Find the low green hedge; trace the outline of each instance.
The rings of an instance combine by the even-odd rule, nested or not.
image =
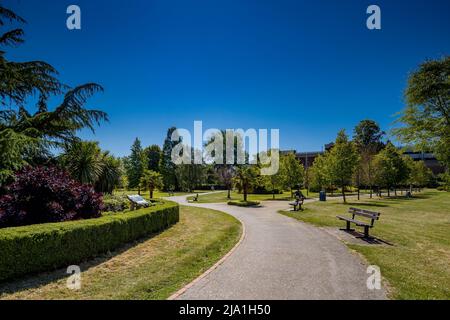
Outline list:
[[[79,263],[87,259],[117,248],[124,244],[153,233],[160,232],[179,221],[179,207],[176,203],[166,201],[156,206],[135,211],[108,215],[95,219],[65,222],[34,225],[19,227],[0,229],[0,281],[32,273],[46,271]]]
[[[257,201],[229,201],[228,204],[229,205],[244,207],[257,206],[261,203]]]

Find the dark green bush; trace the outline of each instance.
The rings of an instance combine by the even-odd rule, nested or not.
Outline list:
[[[229,200],[228,205],[231,205],[243,207],[257,206],[261,203],[257,201],[230,201]]]
[[[121,214],[112,214],[96,219],[34,225],[19,227],[0,229],[0,281],[32,273],[51,270],[79,263],[87,259],[117,248],[124,244],[153,233],[160,232],[179,221],[179,205],[167,201],[157,206]]]

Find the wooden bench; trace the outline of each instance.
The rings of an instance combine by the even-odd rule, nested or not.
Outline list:
[[[300,198],[293,202],[289,203],[290,206],[293,206],[294,210],[294,211],[298,211],[302,210],[302,206],[304,203],[304,198]]]
[[[349,213],[353,216],[351,217],[341,216],[337,216],[337,218],[343,221],[346,221],[346,228],[340,230],[351,231],[355,230],[350,228],[351,223],[355,224],[355,225],[360,227],[364,227],[364,238],[369,238],[369,229],[373,228],[376,220],[379,220],[381,213],[366,210],[355,208],[350,208]],[[355,220],[356,216],[365,218],[370,219],[370,223],[365,221]]]
[[[142,197],[143,196],[137,195],[128,195],[127,197],[131,204],[131,205],[130,209],[133,210],[138,209],[144,207],[149,207],[150,205],[151,204]]]

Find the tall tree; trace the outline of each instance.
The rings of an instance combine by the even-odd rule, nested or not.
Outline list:
[[[24,30],[20,28],[6,30],[0,34],[0,106],[13,105],[21,106],[25,104],[27,98],[36,92],[45,97],[54,94],[59,94],[64,87],[57,79],[58,72],[50,65],[42,61],[18,62],[13,62],[6,59],[4,50],[8,47],[14,47],[23,43]],[[4,27],[7,23],[23,24],[27,22],[24,19],[12,11],[4,7],[0,3],[0,27]]]
[[[425,165],[424,161],[415,161],[409,157],[405,157],[406,162],[409,168],[409,172],[410,172],[408,181],[407,181],[410,185],[410,192],[413,187],[422,188],[429,184],[431,180],[433,175],[431,170]]]
[[[329,153],[328,164],[331,177],[333,183],[341,187],[344,204],[346,201],[345,188],[351,184],[352,178],[359,160],[359,157],[355,146],[348,138],[343,129],[338,134],[334,146]]]
[[[160,163],[162,155],[162,151],[160,147],[157,145],[153,145],[144,149],[144,153],[146,154],[147,160],[147,169],[152,171],[159,172],[160,170]]]
[[[265,189],[271,191],[273,199],[275,199],[275,194],[283,189],[286,184],[286,178],[284,170],[280,168],[275,174],[269,175],[265,175],[260,177],[261,182],[261,186]],[[267,157],[265,156],[271,157],[272,152],[280,152],[276,149],[271,149],[266,153],[264,152],[260,153],[259,159],[261,160],[261,157]],[[260,162],[259,164],[261,168],[268,167],[268,165],[265,165]]]
[[[178,190],[179,187],[175,172],[176,166],[174,162],[173,164],[172,157],[172,151],[177,142],[173,142],[171,138],[173,133],[177,129],[174,127],[169,128],[164,142],[160,164],[160,172],[163,178],[164,188],[168,190]]]
[[[220,183],[227,188],[227,198],[231,200],[231,192],[233,185],[233,179],[235,178],[236,168],[239,153],[245,154],[245,159],[248,160],[248,156],[244,150],[243,141],[236,134],[233,138],[233,142],[228,142],[228,137],[225,130],[222,130],[220,135],[222,139],[222,148],[223,152],[222,155],[223,163],[217,163],[213,161],[213,165],[214,167]],[[233,151],[234,163],[227,163],[227,146],[228,144],[232,145]],[[215,138],[218,138],[213,136],[206,142],[206,146],[215,143]],[[213,157],[215,157],[215,153],[213,153]]]
[[[192,192],[196,186],[203,184],[206,178],[206,165],[201,164],[188,163],[190,164],[181,164],[176,166],[175,172],[177,180],[182,191]],[[191,148],[191,156],[192,160],[195,156],[195,153],[200,154],[202,153],[198,150],[193,149],[195,148]]]
[[[378,186],[387,188],[388,194],[390,197],[390,189],[394,188],[395,190],[402,183],[406,183],[410,173],[410,169],[405,158],[397,148],[390,142],[388,142],[383,150],[381,150],[379,154],[376,155],[374,160],[376,176],[375,177],[375,181],[377,182]]]
[[[291,197],[293,197],[293,190],[301,188],[304,182],[304,167],[299,161],[293,153],[289,153],[289,154],[282,156],[280,160],[280,169],[281,173],[284,178],[283,180],[285,187],[291,191]]]
[[[315,158],[313,165],[309,170],[311,187],[315,190],[318,191],[318,190],[323,191],[327,189],[332,187],[331,175],[329,171],[329,167],[327,159],[328,159],[328,155],[326,152],[324,155],[320,155]]]
[[[357,167],[355,180],[358,187],[358,199],[359,197],[359,190],[361,183],[363,183],[370,188],[370,198],[372,198],[374,181],[373,162],[374,156],[384,147],[382,140],[385,133],[380,128],[376,122],[372,120],[363,120],[355,127],[354,132],[353,140],[358,150],[360,157],[360,161]]]
[[[227,190],[227,198],[231,200],[231,191],[233,184],[233,179],[235,174],[235,170],[234,166],[230,165],[221,165],[216,168],[216,170],[218,177],[219,181]]]
[[[6,59],[4,47],[18,45],[23,42],[23,29],[13,29],[0,34],[0,107],[8,107],[0,110],[0,148],[3,154],[0,158],[0,187],[12,178],[12,173],[27,164],[31,164],[38,158],[47,157],[50,153],[51,147],[58,146],[60,147],[77,140],[77,134],[80,129],[87,128],[94,130],[94,126],[108,119],[106,113],[98,110],[89,110],[84,107],[90,97],[94,94],[103,90],[101,86],[94,83],[89,83],[72,89],[60,83],[56,77],[58,73],[53,67],[43,61],[19,62],[13,62]],[[24,23],[24,19],[0,5],[0,27],[5,26],[6,22]],[[48,99],[53,95],[58,95],[64,93],[64,100],[51,112],[47,106]],[[35,113],[31,114],[25,107],[28,98],[35,95],[39,97]]]
[[[140,139],[136,138],[131,148],[131,154],[127,162],[127,170],[128,184],[128,188],[138,188],[138,192],[140,195],[140,180],[144,172],[145,166],[146,168],[145,157],[141,144]]]
[[[248,198],[248,194],[252,186],[256,183],[258,176],[258,170],[257,166],[253,165],[239,165],[236,169],[234,180],[238,188],[242,190],[243,194],[243,200],[246,202]]]
[[[163,180],[161,174],[157,172],[151,170],[145,169],[142,176],[140,180],[140,184],[144,191],[145,190],[149,190],[150,194],[150,199],[153,199],[153,194],[155,189],[162,189],[163,187]]]
[[[439,160],[446,166],[447,173],[450,166],[450,121],[450,56],[446,56],[441,59],[426,61],[409,77],[408,84],[405,94],[407,104],[397,121],[403,125],[394,130],[400,141],[414,145],[420,151],[426,151],[431,149]]]

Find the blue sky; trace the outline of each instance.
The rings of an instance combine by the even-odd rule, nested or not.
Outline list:
[[[102,109],[110,115],[110,121],[97,129],[95,136],[88,132],[82,132],[82,138],[100,141],[102,147],[120,156],[127,154],[135,137],[139,137],[144,145],[161,144],[169,126],[192,129],[194,120],[202,120],[205,128],[279,128],[281,148],[302,151],[321,150],[323,144],[333,141],[338,130],[344,127],[349,134],[360,119],[375,119],[385,130],[389,129],[396,113],[404,107],[403,94],[408,74],[423,60],[450,54],[450,2],[446,0],[345,1],[229,0],[157,0],[108,1],[104,0],[3,0],[4,4],[26,18],[26,43],[18,48],[8,50],[8,58],[16,60],[45,60],[61,72],[61,80],[72,86],[88,82],[97,82],[104,86],[106,92],[93,98],[88,106]],[[82,31],[69,31],[66,27],[66,7],[71,4],[80,5],[82,12]],[[371,31],[366,28],[366,8],[371,4],[380,5],[382,12],[382,31]]]

